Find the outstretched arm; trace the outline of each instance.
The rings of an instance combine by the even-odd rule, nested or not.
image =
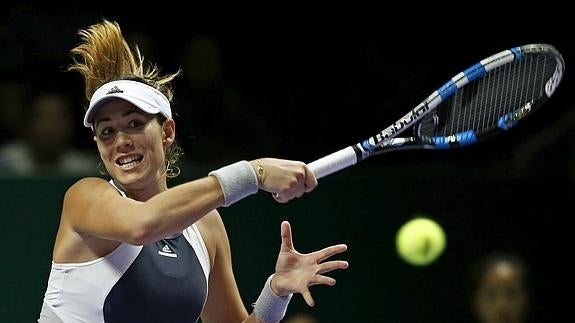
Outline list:
[[[244,306],[239,293],[232,269],[229,241],[222,221],[217,212],[213,212],[198,223],[207,246],[213,256],[212,261],[213,265],[210,274],[208,298],[202,313],[202,321],[208,323],[228,322],[257,323],[267,323],[280,321],[284,315],[292,293],[301,293],[309,305],[313,306],[314,302],[309,290],[310,286],[320,284],[333,286],[336,280],[322,275],[336,269],[344,269],[348,267],[348,262],[339,260],[323,262],[334,255],[345,251],[347,248],[344,244],[332,246],[309,254],[300,254],[294,249],[290,224],[285,220],[281,226],[282,243],[276,266],[276,272],[266,281],[265,286],[255,305],[254,312],[249,315]]]
[[[315,285],[326,285],[333,286],[336,282],[335,278],[328,277],[322,274],[338,269],[346,269],[349,262],[341,260],[323,261],[335,255],[346,251],[348,247],[344,244],[340,244],[324,248],[324,249],[307,254],[302,254],[296,251],[293,244],[291,228],[289,222],[283,221],[281,225],[281,233],[282,243],[276,266],[276,272],[271,282],[272,291],[279,296],[283,296],[293,293],[301,293],[309,307],[315,304],[308,287]]]
[[[156,195],[143,202],[122,198],[113,187],[103,180],[93,178],[81,180],[70,188],[65,197],[63,217],[75,232],[94,236],[105,239],[137,244],[145,244],[182,230],[204,216],[207,213],[221,206],[228,206],[249,195],[256,193],[258,189],[279,193],[278,202],[286,202],[314,189],[318,183],[309,169],[302,162],[268,158],[248,162],[244,161],[220,168],[203,178],[179,185]]]
[[[307,254],[302,254],[296,251],[293,244],[291,228],[289,222],[283,221],[281,225],[281,233],[282,243],[276,266],[276,272],[271,282],[272,291],[279,296],[283,296],[293,293],[301,293],[309,307],[315,304],[308,287],[315,285],[326,285],[333,286],[337,281],[333,278],[322,275],[337,269],[345,269],[349,266],[347,261],[339,260],[323,261],[335,255],[346,251],[348,247],[344,244],[335,245]]]
[[[332,286],[336,284],[336,279],[323,275],[337,269],[348,269],[348,262],[341,260],[324,260],[347,250],[347,246],[343,244],[334,245],[308,254],[302,254],[296,251],[293,244],[290,222],[283,221],[281,225],[281,234],[282,242],[280,252],[276,263],[275,274],[270,277],[255,305],[254,312],[258,319],[265,323],[280,321],[283,317],[292,294],[300,292],[309,306],[314,306],[315,302],[308,287],[315,285],[327,285]]]

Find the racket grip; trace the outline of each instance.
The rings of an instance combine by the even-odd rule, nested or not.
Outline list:
[[[312,162],[307,165],[315,175],[317,179],[324,177],[340,170],[348,167],[353,165],[357,163],[357,158],[355,150],[350,146],[326,156]]]

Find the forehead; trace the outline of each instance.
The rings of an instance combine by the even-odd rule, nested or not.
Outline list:
[[[505,284],[514,283],[520,283],[522,280],[522,273],[517,267],[513,266],[513,264],[505,262],[501,262],[492,266],[487,272],[484,278],[484,282],[489,285]]]

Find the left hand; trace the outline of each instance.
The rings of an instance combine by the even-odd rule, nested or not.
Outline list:
[[[315,285],[327,285],[331,286],[335,285],[336,280],[322,274],[338,269],[344,269],[348,268],[348,261],[335,260],[324,262],[323,261],[337,254],[347,250],[347,246],[343,244],[334,245],[321,250],[306,254],[301,254],[294,249],[292,238],[291,226],[288,221],[283,221],[281,225],[281,234],[282,242],[280,252],[276,263],[275,274],[271,282],[272,291],[279,296],[285,296],[291,293],[301,293],[309,307],[315,304],[308,287]]]

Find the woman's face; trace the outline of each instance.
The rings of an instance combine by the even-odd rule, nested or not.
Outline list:
[[[105,103],[97,111],[94,118],[95,134],[94,138],[97,144],[101,158],[109,174],[126,188],[143,189],[152,183],[159,183],[164,176],[166,171],[165,150],[173,141],[173,121],[168,119],[162,127],[156,120],[156,116],[144,112],[129,102],[119,99],[111,99]]]
[[[475,302],[476,310],[482,322],[487,323],[520,323],[524,321],[528,300],[526,288],[524,285],[523,274],[518,268],[507,262],[499,262],[492,266],[486,273],[482,279],[478,288]]]

